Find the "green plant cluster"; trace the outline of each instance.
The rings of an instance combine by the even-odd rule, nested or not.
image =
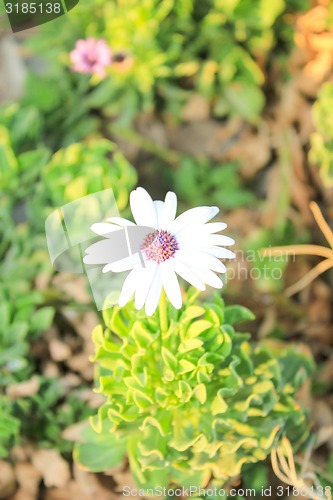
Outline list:
[[[90,96],[89,76],[78,75],[62,67],[55,70],[48,70],[42,75],[29,69],[25,79],[22,97],[16,102],[1,106],[0,123],[10,129],[14,147],[19,147],[20,151],[29,150],[42,145],[56,151],[61,147],[65,147],[75,142],[85,140],[89,137],[99,137],[100,119],[94,101]]]
[[[333,84],[330,82],[326,82],[320,89],[317,100],[313,106],[312,111],[313,118],[316,131],[311,134],[311,148],[309,154],[310,161],[316,164],[320,165],[320,173],[324,183],[328,186],[333,186],[333,119],[331,111],[333,104]]]
[[[0,455],[4,455],[15,441],[19,430],[18,422],[21,422],[21,435],[48,443],[59,443],[61,428],[77,421],[88,414],[84,402],[72,396],[65,402],[56,381],[39,375],[40,391],[34,396],[15,399],[6,396],[7,388],[13,384],[28,381],[37,370],[38,361],[31,348],[51,325],[58,305],[63,303],[57,291],[46,288],[40,291],[36,287],[36,281],[42,275],[49,281],[53,273],[47,251],[45,237],[45,220],[51,211],[75,199],[100,190],[112,188],[119,208],[123,209],[127,204],[130,191],[136,183],[136,172],[112,142],[99,138],[85,143],[73,144],[52,154],[52,150],[44,145],[39,134],[39,127],[29,129],[34,124],[32,108],[21,108],[14,105],[6,105],[0,109],[0,260],[0,404],[2,412],[0,424]],[[31,414],[37,424],[33,424]]]
[[[26,150],[27,144],[22,142],[22,136],[17,128],[17,120],[16,109],[5,108],[3,116],[10,116],[8,127],[0,124],[0,152],[1,158],[0,189],[5,195],[2,200],[3,215],[1,219],[5,229],[5,221],[9,222],[7,231],[11,236],[13,225],[10,221],[10,210],[15,212],[15,207],[22,203],[18,217],[32,227],[39,227],[39,232],[43,231],[45,219],[50,210],[84,196],[109,188],[113,189],[118,208],[122,211],[127,205],[129,193],[136,183],[137,177],[135,170],[113,143],[105,139],[96,138],[84,143],[75,143],[59,150],[52,155],[52,151],[43,145],[37,145],[32,149]]]
[[[7,292],[2,288],[0,292],[0,387],[3,388],[11,383],[19,381],[30,376],[34,368],[34,364],[29,364],[28,358],[29,348],[29,342],[33,341],[41,332],[45,330],[51,325],[54,315],[54,308],[50,306],[43,306],[39,307],[43,302],[43,297],[41,293],[36,292],[32,293],[23,289],[20,294],[15,289],[15,302],[12,301],[14,297],[10,297],[12,290]]]
[[[106,39],[115,54],[120,51],[133,61],[129,68],[120,70],[118,65],[111,66],[108,78],[92,91],[88,100],[104,108],[103,113],[119,119],[122,123],[128,123],[141,111],[161,110],[180,116],[181,110],[195,89],[210,100],[213,115],[219,117],[236,114],[254,122],[264,107],[265,99],[262,87],[265,81],[265,71],[269,64],[270,54],[286,53],[292,45],[293,29],[288,16],[307,7],[307,0],[277,0],[273,3],[262,0],[148,0],[144,1],[98,0],[92,4],[82,2],[79,9],[74,9],[66,17],[53,23],[57,30],[56,39],[42,34],[33,41],[35,51],[47,52],[49,61],[54,56],[54,64],[69,64],[68,52],[73,49],[77,39],[90,36]],[[66,31],[60,28],[66,22]]]
[[[237,174],[237,165],[233,162],[212,166],[211,162],[204,159],[200,160],[189,157],[184,157],[174,171],[172,177],[174,189],[181,199],[185,201],[191,206],[195,206],[199,198],[202,204],[210,204],[220,206],[225,210],[231,210],[243,206],[248,206],[258,201],[252,191],[243,187]]]
[[[76,446],[75,457],[80,463],[94,471],[105,470],[121,461],[123,455],[128,455],[131,471],[138,485],[149,488],[159,485],[203,485],[213,477],[221,483],[240,473],[243,465],[264,460],[281,435],[287,435],[297,448],[307,437],[306,416],[294,396],[302,382],[313,367],[311,359],[296,346],[285,348],[260,344],[254,348],[248,343],[249,335],[238,332],[235,326],[239,321],[253,319],[252,313],[241,306],[225,306],[221,298],[216,296],[214,303],[196,304],[197,291],[189,290],[184,307],[180,311],[168,306],[169,328],[161,333],[158,311],[151,318],[135,311],[133,303],[121,309],[117,307],[104,311],[105,328],[97,326],[92,335],[97,350],[93,359],[99,367],[97,391],[105,396],[106,401],[92,421],[93,428],[85,431],[85,442]]]
[[[15,443],[15,439],[18,435],[20,427],[20,421],[11,414],[12,407],[8,400],[0,397],[0,458],[5,458],[8,453],[8,449]]]

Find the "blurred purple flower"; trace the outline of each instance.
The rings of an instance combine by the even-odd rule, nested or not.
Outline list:
[[[103,39],[88,38],[77,40],[75,48],[70,53],[70,58],[72,65],[72,70],[81,73],[95,74],[103,78],[107,75],[106,74],[105,68],[111,64],[111,49]]]

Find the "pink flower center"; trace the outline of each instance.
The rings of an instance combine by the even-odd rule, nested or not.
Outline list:
[[[143,252],[145,257],[150,260],[160,263],[165,261],[174,256],[175,252],[179,249],[178,244],[174,236],[168,232],[164,230],[156,230],[153,232],[148,234],[145,238],[141,247],[141,251]]]
[[[97,55],[96,53],[88,52],[83,54],[83,59],[86,64],[90,66],[93,66],[97,61]]]

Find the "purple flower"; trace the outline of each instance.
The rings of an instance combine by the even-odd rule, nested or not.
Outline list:
[[[95,74],[103,78],[106,76],[105,68],[111,64],[111,49],[103,39],[88,38],[77,40],[75,49],[70,52],[70,58],[73,71],[81,73]]]

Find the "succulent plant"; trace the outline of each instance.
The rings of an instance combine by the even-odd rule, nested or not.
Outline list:
[[[172,483],[182,485],[201,485],[214,478],[222,482],[240,473],[243,464],[257,462],[265,459],[280,436],[285,434],[297,446],[305,440],[307,433],[305,413],[295,399],[295,394],[307,373],[312,370],[312,361],[299,347],[263,346],[251,347],[249,335],[235,331],[235,322],[254,318],[250,311],[240,306],[226,306],[218,295],[212,303],[196,304],[197,293],[191,289],[180,312],[169,306],[168,315],[170,321],[168,330],[161,334],[158,311],[151,318],[140,312],[136,313],[133,302],[122,308],[116,307],[103,311],[106,330],[100,325],[92,333],[97,352],[93,359],[98,365],[98,390],[106,399],[84,434],[85,442],[76,445],[75,458],[91,470],[101,471],[119,463],[124,455],[128,455],[131,470],[138,485],[151,488]]]

